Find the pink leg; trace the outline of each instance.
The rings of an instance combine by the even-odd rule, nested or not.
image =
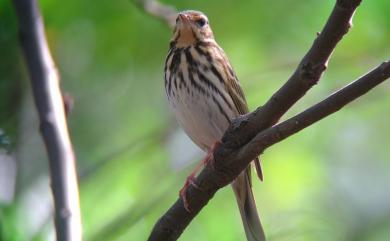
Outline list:
[[[200,161],[195,168],[187,178],[185,183],[181,190],[180,190],[179,194],[183,201],[185,209],[190,213],[189,204],[186,197],[186,193],[189,186],[192,185],[199,190],[199,186],[195,183],[195,178],[197,173],[198,173],[202,166],[204,166],[208,164],[210,164],[213,169],[214,167],[214,161],[213,154],[215,150],[221,143],[220,141],[216,141],[208,152],[205,158]]]
[[[205,158],[205,159],[202,160],[204,165],[210,164],[212,169],[214,169],[214,153],[217,148],[222,144],[220,141],[216,141],[212,146],[210,150],[208,152]]]
[[[190,212],[189,205],[186,196],[186,192],[189,186],[192,185],[197,188],[199,187],[194,183],[195,179],[195,171],[188,176],[184,185],[181,189],[179,193],[179,194],[183,201],[185,209],[189,212]]]

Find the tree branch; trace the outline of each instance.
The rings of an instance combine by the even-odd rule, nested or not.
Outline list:
[[[227,149],[236,149],[249,141],[259,132],[275,124],[299,99],[303,97],[310,88],[317,84],[326,68],[330,57],[337,44],[348,31],[352,25],[352,18],[356,9],[362,0],[337,0],[332,12],[323,29],[318,35],[313,44],[301,61],[292,75],[282,87],[267,101],[265,105],[252,112],[245,125],[231,125],[229,129],[222,139],[223,147]]]
[[[35,102],[38,112],[40,120],[40,130],[45,144],[49,159],[50,172],[55,206],[55,221],[57,241],[81,241],[81,225],[75,164],[75,160],[68,132],[65,116],[63,100],[59,86],[59,79],[45,36],[43,23],[36,0],[15,0],[13,1],[19,22],[20,40],[29,72]]]
[[[171,6],[162,4],[159,2],[155,0],[133,0],[134,4],[138,7],[143,11],[156,18],[164,22],[172,29],[173,29],[175,25],[175,21],[177,16],[177,12],[175,8]]]
[[[317,83],[326,69],[329,58],[337,44],[348,31],[352,24],[352,16],[362,0],[338,0],[323,30],[318,35],[311,48],[301,61],[295,72],[288,80],[267,102],[264,106],[249,114],[236,119],[229,128],[222,139],[223,144],[218,147],[214,153],[214,170],[207,165],[196,179],[198,189],[190,185],[186,194],[191,212],[186,211],[180,198],[176,202],[156,223],[148,240],[176,240],[191,221],[213,196],[218,189],[228,184],[258,155],[268,147],[286,138],[338,110],[348,103],[362,95],[389,77],[390,73],[390,63],[386,62],[368,74],[295,117],[273,127],[268,128],[276,123],[284,113],[302,97],[313,86]]]
[[[324,118],[336,112],[346,105],[364,94],[390,77],[390,60],[385,62],[367,74],[338,91],[322,101],[299,114],[281,123],[267,129],[257,134],[250,142],[231,153],[227,154],[216,151],[214,155],[214,168],[207,166],[199,175],[196,180],[197,187],[189,186],[187,193],[187,200],[190,204],[191,212],[187,212],[180,197],[175,203],[160,219],[155,226],[148,240],[176,240],[188,224],[207,203],[219,189],[231,183],[250,163],[255,158],[263,152],[267,148],[285,139]],[[244,124],[248,119],[249,115],[239,117],[239,122]]]
[[[349,103],[365,94],[373,88],[386,80],[390,77],[390,59],[365,75],[336,92],[331,95],[324,100],[316,104],[297,115],[283,122],[265,130],[256,135],[250,142],[227,157],[219,160],[223,166],[233,170],[243,170],[250,162],[252,160],[263,152],[267,148],[275,144],[300,131],[326,117],[338,111]],[[246,116],[242,116],[240,121],[246,121]],[[241,172],[239,171],[237,175]]]

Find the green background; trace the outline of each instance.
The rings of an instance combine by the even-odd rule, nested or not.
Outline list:
[[[163,85],[163,65],[172,31],[164,23],[145,13],[128,0],[107,1],[77,0],[60,1],[40,0],[40,5],[44,18],[49,44],[60,74],[62,90],[74,96],[74,107],[68,119],[71,136],[77,159],[84,240],[146,240],[155,222],[178,197],[178,192],[194,165],[203,155],[180,131],[168,106]],[[269,240],[312,240],[381,241],[390,240],[390,84],[384,83],[337,113],[267,150],[262,157],[265,179],[263,183],[254,180],[254,191],[264,227]],[[252,110],[266,101],[289,77],[321,29],[330,13],[335,1],[314,0],[236,1],[178,1],[163,1],[180,10],[197,9],[207,13],[217,41],[225,50],[241,82]],[[11,202],[0,203],[0,241],[53,240],[53,226],[50,212],[52,208],[46,154],[38,130],[38,123],[24,62],[19,48],[15,15],[10,0],[1,0],[0,5],[0,110],[1,148],[15,157],[18,167],[15,195]],[[300,112],[389,58],[390,54],[390,0],[367,1],[362,3],[355,14],[351,31],[336,48],[323,79],[282,118],[286,119]],[[219,191],[185,231],[180,239],[185,241],[212,240],[244,240],[244,233],[232,190],[228,187]]]

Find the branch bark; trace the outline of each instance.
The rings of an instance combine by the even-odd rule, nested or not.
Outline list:
[[[79,206],[78,190],[75,165],[75,160],[70,140],[65,116],[63,100],[59,86],[59,77],[46,40],[42,18],[39,11],[37,0],[14,0],[13,2],[18,18],[21,44],[24,54],[30,77],[35,102],[38,112],[40,120],[40,130],[45,144],[49,159],[50,172],[55,206],[55,222],[57,241],[81,241],[81,222]]]
[[[180,198],[175,203],[156,223],[149,237],[149,241],[160,240],[176,240],[191,221],[213,196],[218,189],[224,187],[243,171],[252,160],[268,147],[288,137],[327,116],[337,111],[345,105],[364,94],[371,89],[390,77],[390,62],[386,62],[358,80],[342,89],[316,105],[296,116],[275,126],[271,127],[313,86],[317,84],[326,68],[331,54],[338,43],[348,31],[352,24],[352,16],[362,0],[338,0],[325,26],[319,34],[308,52],[303,58],[294,73],[282,87],[261,107],[249,114],[236,119],[229,128],[222,139],[222,143],[214,153],[214,169],[207,165],[196,178],[197,188],[190,186],[187,191],[187,199],[191,212],[186,211]]]

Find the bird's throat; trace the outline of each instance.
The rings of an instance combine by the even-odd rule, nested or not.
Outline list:
[[[181,29],[180,30],[179,37],[177,40],[176,46],[179,47],[187,47],[195,43],[196,43],[197,39],[195,36],[195,35],[191,28],[183,28]]]

